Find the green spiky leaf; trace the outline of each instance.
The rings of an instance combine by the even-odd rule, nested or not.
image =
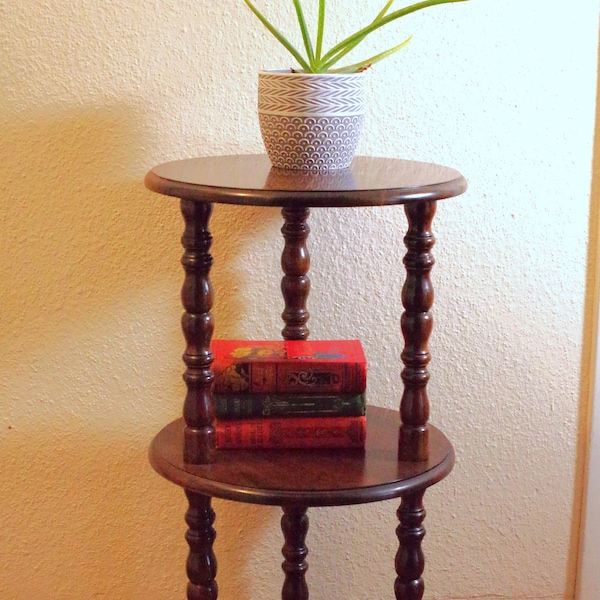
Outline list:
[[[402,43],[361,61],[344,67],[332,68],[345,56],[357,47],[367,36],[388,24],[393,22],[400,18],[418,11],[437,5],[468,1],[469,0],[423,0],[404,8],[389,12],[394,0],[388,0],[382,9],[370,24],[349,36],[324,53],[322,47],[323,41],[326,6],[326,0],[319,0],[316,42],[316,49],[314,49],[300,0],[293,1],[306,55],[302,55],[276,27],[262,14],[250,0],[243,0],[246,4],[267,29],[292,55],[305,72],[319,73],[330,72],[354,72],[362,70],[374,63],[384,59],[405,47],[410,40],[410,37]]]

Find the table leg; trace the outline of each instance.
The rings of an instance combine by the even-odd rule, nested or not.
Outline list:
[[[283,338],[287,340],[304,340],[308,338],[309,331],[306,325],[309,318],[309,314],[306,307],[306,302],[310,289],[310,281],[307,275],[310,264],[310,259],[306,243],[310,230],[307,220],[311,209],[304,207],[286,207],[281,210],[285,221],[281,231],[285,240],[285,244],[281,260],[281,264],[284,275],[281,282],[281,289],[286,307],[281,315],[286,325],[282,331]]]
[[[433,303],[433,290],[430,279],[430,272],[435,262],[430,251],[434,244],[435,239],[431,231],[431,225],[436,209],[436,201],[421,201],[404,204],[408,222],[408,229],[404,240],[407,250],[403,262],[406,269],[406,278],[402,291],[402,303],[405,309],[401,319],[401,326],[405,344],[401,357],[405,366],[401,374],[404,385],[404,389],[400,405],[401,426],[399,436],[399,459],[411,461],[422,461],[428,459],[428,434],[429,402],[426,388],[429,377],[427,366],[430,360],[428,349],[428,340],[432,329],[433,321],[429,311]]]
[[[281,525],[285,541],[282,552],[285,559],[282,564],[282,568],[285,574],[285,578],[282,590],[282,600],[308,600],[309,593],[305,578],[305,574],[308,568],[308,564],[305,560],[308,550],[305,544],[305,540],[309,523],[306,506],[283,506],[284,513],[281,519]]]
[[[185,537],[190,549],[186,565],[188,579],[187,594],[187,600],[217,600],[218,588],[215,578],[217,571],[217,563],[213,548],[216,532],[212,526],[215,520],[215,514],[211,506],[211,497],[188,490],[184,490],[190,504],[185,519],[189,527]]]
[[[397,576],[395,583],[395,595],[397,600],[421,600],[424,592],[424,583],[422,577],[424,569],[424,557],[421,546],[422,540],[425,534],[425,529],[422,524],[426,514],[423,504],[424,490],[403,497],[397,513],[400,524],[396,530],[400,544],[395,561]]]
[[[181,240],[185,251],[181,260],[185,273],[185,278],[181,293],[182,303],[185,311],[182,317],[182,328],[187,344],[183,357],[187,368],[183,376],[187,389],[183,412],[185,422],[184,437],[184,462],[191,464],[211,463],[214,458],[215,442],[214,420],[215,416],[211,387],[214,376],[211,370],[211,365],[214,359],[210,346],[214,325],[212,313],[213,293],[209,275],[213,260],[209,251],[212,243],[212,238],[208,226],[213,204],[196,202],[181,199],[181,210],[186,226]]]

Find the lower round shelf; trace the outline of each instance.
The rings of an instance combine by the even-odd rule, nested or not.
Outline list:
[[[215,462],[207,465],[191,465],[183,462],[183,419],[176,420],[160,431],[151,443],[148,457],[154,469],[168,480],[184,488],[211,496],[241,502],[272,505],[300,504],[306,506],[335,506],[379,501],[398,497],[435,484],[449,474],[454,464],[454,452],[451,444],[441,431],[430,425],[429,446],[431,455],[427,461],[419,462],[399,461],[397,457],[399,420],[397,411],[370,406],[367,410],[367,436],[365,450],[217,450]]]

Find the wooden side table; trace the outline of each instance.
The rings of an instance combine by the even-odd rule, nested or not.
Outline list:
[[[463,194],[468,184],[458,171],[438,165],[396,159],[356,157],[350,169],[319,174],[273,169],[265,155],[240,155],[183,160],[159,165],[146,174],[146,187],[159,193],[180,198],[185,227],[182,239],[185,277],[182,292],[183,314],[182,327],[186,341],[184,378],[187,388],[182,418],[166,426],[152,441],[149,453],[150,462],[159,475],[184,488],[189,504],[186,539],[189,546],[187,600],[217,600],[214,520],[211,499],[215,497],[241,502],[282,506],[284,600],[308,600],[306,546],[309,507],[348,505],[402,498],[397,514],[399,547],[395,559],[395,595],[397,600],[421,600],[423,593],[424,490],[444,478],[453,469],[454,451],[446,436],[428,422],[428,340],[432,326],[433,292],[429,276],[434,261],[430,251],[435,241],[430,228],[438,200]],[[215,449],[210,340],[213,332],[211,266],[209,221],[214,203],[282,207],[283,220],[282,280],[284,339],[304,339],[308,337],[306,300],[309,292],[308,218],[312,207],[346,207],[403,205],[409,224],[404,240],[407,250],[404,260],[406,277],[402,293],[403,315],[400,323],[404,340],[402,380],[405,385],[399,412],[369,405],[365,451],[344,450],[220,451]]]

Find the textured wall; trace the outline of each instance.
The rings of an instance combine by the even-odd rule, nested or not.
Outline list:
[[[185,589],[184,494],[155,475],[146,461],[146,446],[156,430],[179,414],[183,393],[179,315],[181,225],[176,201],[147,192],[141,182],[154,163],[187,156],[262,151],[254,109],[257,68],[289,66],[290,61],[257,26],[241,0],[62,2],[0,0],[0,199],[1,221],[0,382],[0,593],[5,600],[181,599]],[[586,261],[598,20],[598,2],[583,0],[562,11],[551,10],[544,0],[473,1],[412,16],[368,45],[374,51],[402,35],[415,34],[407,50],[370,73],[372,105],[360,152],[439,162],[460,169],[471,182],[467,195],[440,204],[436,220],[435,329],[431,339],[433,422],[443,427],[456,444],[457,464],[452,476],[427,494],[427,598],[444,599],[572,598],[582,469],[583,395],[589,380],[582,370]],[[369,396],[371,403],[394,408],[401,393],[398,362],[403,212],[389,209],[313,210],[311,328],[315,337],[361,337],[371,365]],[[279,331],[279,211],[218,207],[213,218],[217,336],[276,337]],[[392,598],[396,501],[369,506],[311,511],[309,580],[312,598]],[[220,594],[224,600],[278,597],[281,583],[279,509],[216,502]],[[380,10],[380,2],[356,0],[332,5],[331,39],[347,32]],[[260,2],[291,28],[291,3]]]

